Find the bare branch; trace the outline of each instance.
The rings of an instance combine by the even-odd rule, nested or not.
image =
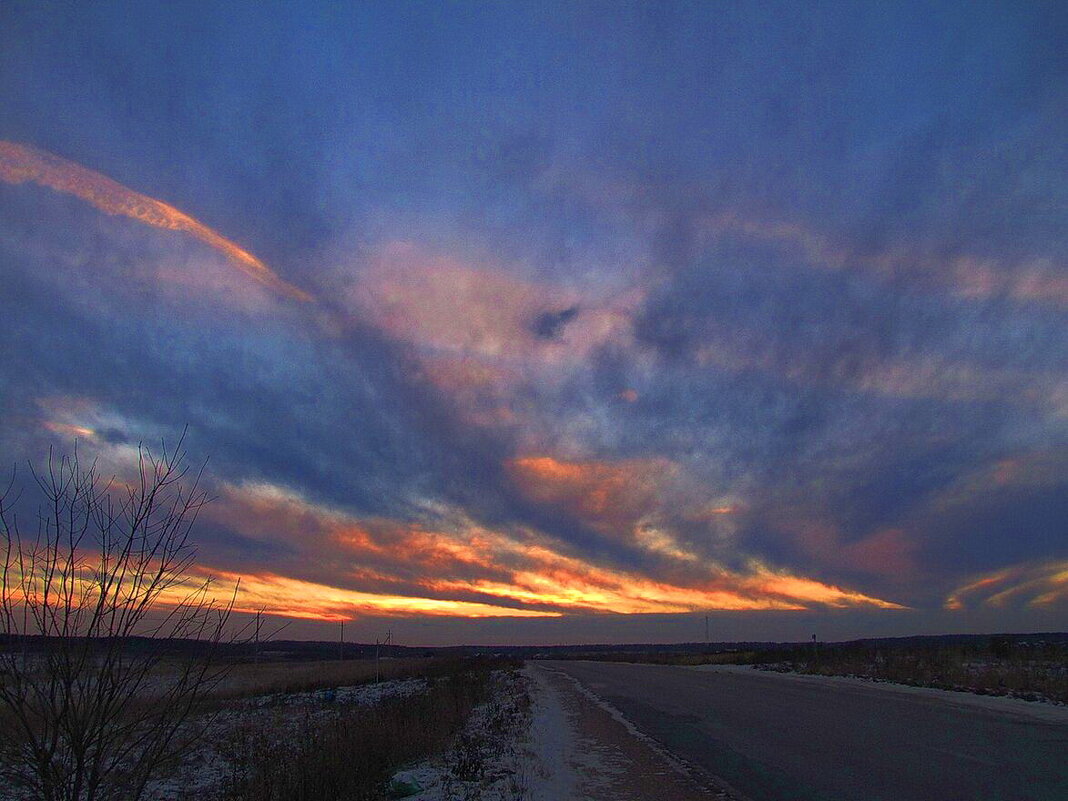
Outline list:
[[[200,487],[204,466],[193,474],[186,463],[185,430],[172,448],[162,441],[158,456],[141,444],[133,481],[101,480],[95,462],[84,468],[77,447],[70,456],[57,457],[50,449],[44,470],[29,469],[41,499],[35,531],[25,536],[18,522],[14,472],[0,499],[0,717],[6,733],[0,746],[0,779],[47,801],[89,801],[140,798],[153,773],[180,748],[179,737],[204,694],[222,678],[227,666],[217,661],[237,592],[220,605],[209,595],[212,580],[192,575],[196,553],[190,535],[200,510],[210,500]],[[196,643],[176,649],[175,638]]]

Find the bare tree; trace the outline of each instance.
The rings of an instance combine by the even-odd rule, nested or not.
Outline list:
[[[180,755],[195,733],[191,715],[225,670],[217,658],[234,597],[218,605],[209,595],[210,579],[193,578],[195,549],[189,538],[190,529],[208,498],[198,486],[201,474],[189,472],[181,439],[172,450],[164,444],[158,456],[139,445],[136,471],[130,481],[102,480],[95,463],[85,470],[76,453],[56,459],[50,452],[46,471],[30,470],[42,499],[30,530],[21,525],[12,486],[0,497],[0,547],[3,551],[0,662],[0,779],[13,791],[48,801],[135,801],[144,795],[147,784]]]

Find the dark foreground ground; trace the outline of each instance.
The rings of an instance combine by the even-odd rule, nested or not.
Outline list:
[[[959,693],[906,689],[854,681],[772,674],[738,668],[721,670],[666,666],[571,661],[539,663],[572,676],[679,757],[720,778],[754,801],[942,801],[988,799],[1051,801],[1068,797],[1068,708],[1005,699],[986,699]]]

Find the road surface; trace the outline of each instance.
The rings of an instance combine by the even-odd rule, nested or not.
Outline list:
[[[552,671],[562,671],[619,712],[639,730],[688,763],[720,779],[751,801],[964,801],[1047,801],[1068,800],[1068,709],[1005,699],[986,699],[959,693],[915,690],[857,681],[785,676],[752,670],[714,670],[652,665],[563,661],[536,663]]]
[[[737,801],[736,797],[715,786],[703,776],[697,776],[649,741],[636,733],[584,692],[565,674],[535,665],[527,668],[535,698],[529,744],[530,765],[523,773],[528,777],[526,801]]]

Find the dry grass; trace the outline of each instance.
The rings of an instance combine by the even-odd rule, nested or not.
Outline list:
[[[1022,644],[999,638],[992,638],[985,646],[904,646],[846,643],[816,648],[807,646],[761,654],[759,661],[771,669],[820,675],[855,676],[910,685],[1048,701],[1068,703],[1068,648],[1058,644]]]
[[[424,695],[387,699],[370,708],[346,708],[324,717],[303,717],[281,736],[278,728],[258,720],[234,731],[222,749],[231,770],[224,782],[223,796],[224,801],[368,801],[383,798],[389,777],[402,766],[441,751],[463,728],[473,709],[490,695],[492,670],[499,665],[484,661],[440,661],[434,671],[444,671]],[[418,660],[424,667],[432,660]],[[346,680],[354,674],[341,672]]]
[[[1068,703],[1068,646],[1061,641],[1045,641],[1020,635],[984,637],[966,645],[909,641],[864,641],[815,645],[807,643],[758,650],[705,653],[677,653],[657,651],[625,653],[608,653],[595,657],[601,660],[691,666],[706,664],[754,664],[770,670],[823,675],[854,676],[909,685]]]
[[[280,693],[297,693],[335,687],[354,686],[374,681],[376,676],[375,660],[333,660],[327,661],[246,663],[233,666],[226,678],[212,693],[212,699],[222,700]],[[456,660],[432,658],[381,659],[378,670],[382,680],[443,675],[451,669]]]

